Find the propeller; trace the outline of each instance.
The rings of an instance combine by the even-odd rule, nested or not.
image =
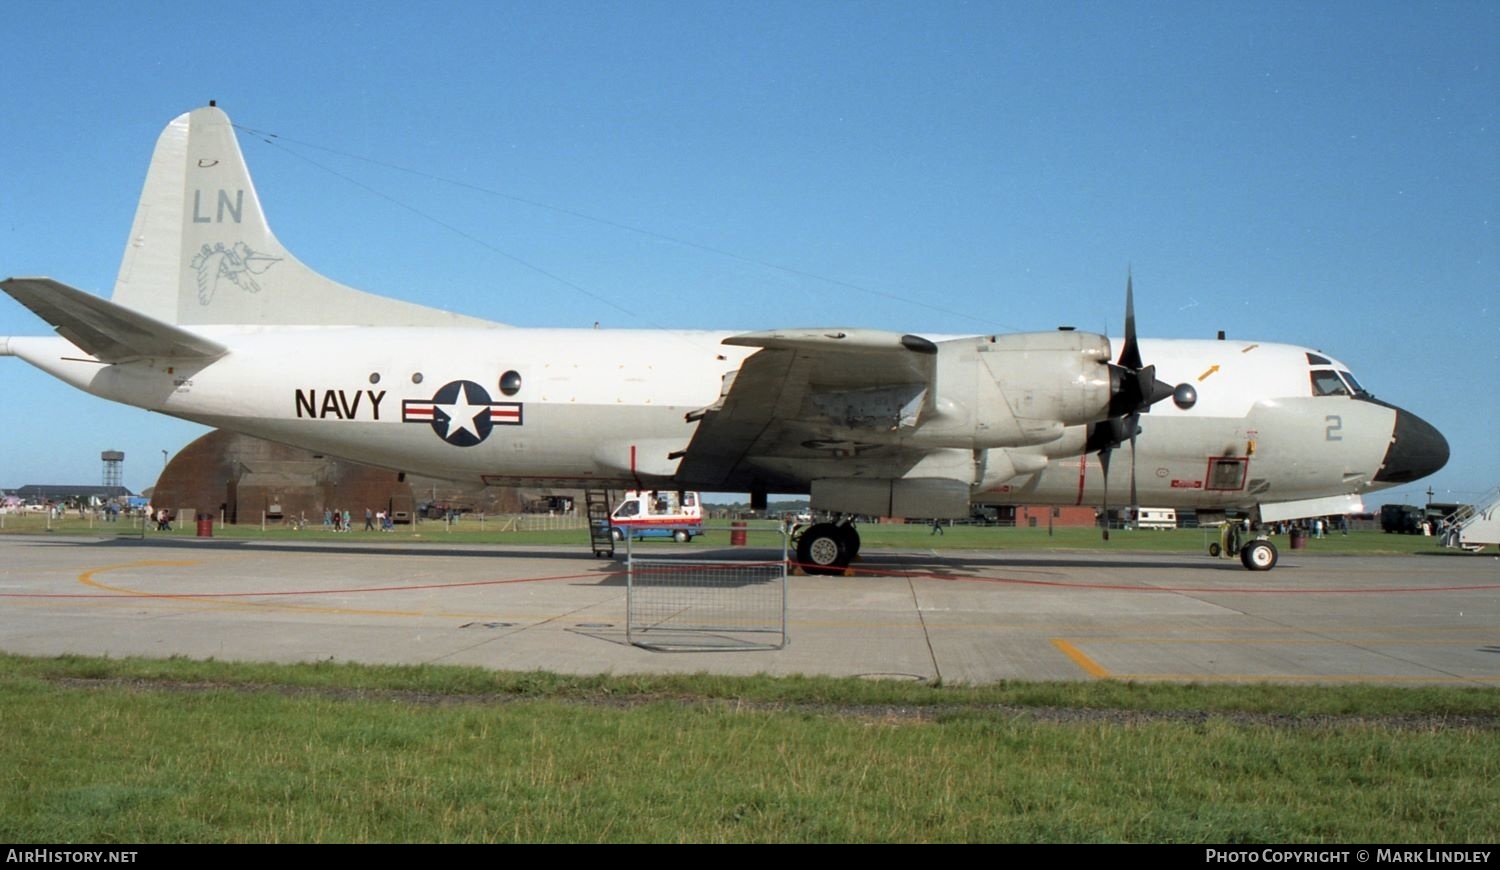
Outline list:
[[[1098,451],[1104,478],[1104,495],[1103,512],[1105,516],[1103,539],[1109,541],[1108,516],[1108,474],[1111,451],[1128,440],[1131,447],[1130,498],[1132,508],[1138,510],[1137,500],[1135,448],[1141,413],[1148,411],[1153,404],[1174,395],[1174,387],[1155,378],[1155,365],[1144,365],[1139,348],[1133,302],[1133,277],[1127,273],[1125,336],[1118,362],[1109,364],[1112,391],[1107,410],[1107,419],[1092,426],[1085,447],[1085,452]]]

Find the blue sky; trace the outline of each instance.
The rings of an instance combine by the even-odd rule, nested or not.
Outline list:
[[[881,3],[805,2],[265,3],[230,12],[223,4],[16,2],[5,12],[7,86],[0,90],[0,274],[48,276],[108,295],[155,137],[172,116],[215,99],[239,125],[280,135],[277,145],[241,135],[272,228],[298,257],[344,284],[520,325],[721,328],[836,325],[941,333],[1054,328],[1119,329],[1126,268],[1133,269],[1142,334],[1165,337],[1232,337],[1313,345],[1345,361],[1371,391],[1428,419],[1449,437],[1454,457],[1439,475],[1370,501],[1476,498],[1500,480],[1500,53],[1500,5],[1489,2],[1227,3]],[[126,484],[139,490],[202,428],[88,397],[13,359],[0,359],[0,486],[98,480],[101,449],[124,449]],[[47,327],[10,299],[0,297],[0,335],[45,334]]]

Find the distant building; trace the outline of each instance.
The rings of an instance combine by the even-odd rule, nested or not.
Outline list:
[[[408,520],[413,510],[411,487],[394,472],[311,453],[305,450],[217,429],[195,440],[174,455],[153,488],[152,506],[167,509],[180,516],[203,514],[223,518],[228,523],[254,523],[300,519],[320,524],[324,510],[347,510],[363,522],[364,511],[391,511]]]
[[[132,495],[128,488],[118,485],[107,486],[97,483],[91,484],[61,485],[46,484],[42,485],[29,484],[14,490],[13,494],[28,503],[58,503],[71,500],[86,501],[92,498],[97,498],[103,501],[114,499],[124,499]]]
[[[346,511],[362,526],[365,510],[388,512],[397,523],[410,522],[423,508],[432,507],[437,517],[447,513],[520,513],[529,499],[534,500],[539,494],[508,488],[450,482],[406,475],[236,433],[215,430],[185,446],[168,463],[152,492],[152,505],[183,515],[207,514],[231,524],[302,520],[320,525],[324,510]]]
[[[996,508],[997,519],[1001,525],[1013,525],[1017,527],[1045,527],[1050,523],[1056,527],[1088,527],[1096,525],[1098,521],[1097,512],[1092,506],[1000,506]]]

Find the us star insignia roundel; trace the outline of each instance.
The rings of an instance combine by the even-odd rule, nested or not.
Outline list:
[[[438,389],[431,400],[404,400],[402,407],[402,422],[428,423],[436,434],[449,444],[461,447],[472,447],[484,441],[496,425],[522,425],[522,403],[493,402],[485,388],[476,382],[460,380],[451,382]]]

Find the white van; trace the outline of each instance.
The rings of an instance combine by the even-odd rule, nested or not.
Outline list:
[[[624,539],[627,534],[638,540],[650,537],[670,537],[679,542],[689,542],[692,537],[703,534],[702,523],[702,508],[699,492],[655,491],[628,491],[610,516],[611,534],[617,542]]]
[[[1153,508],[1141,507],[1138,516],[1134,518],[1134,527],[1138,529],[1176,529],[1178,524],[1177,515],[1175,509],[1165,508]]]

